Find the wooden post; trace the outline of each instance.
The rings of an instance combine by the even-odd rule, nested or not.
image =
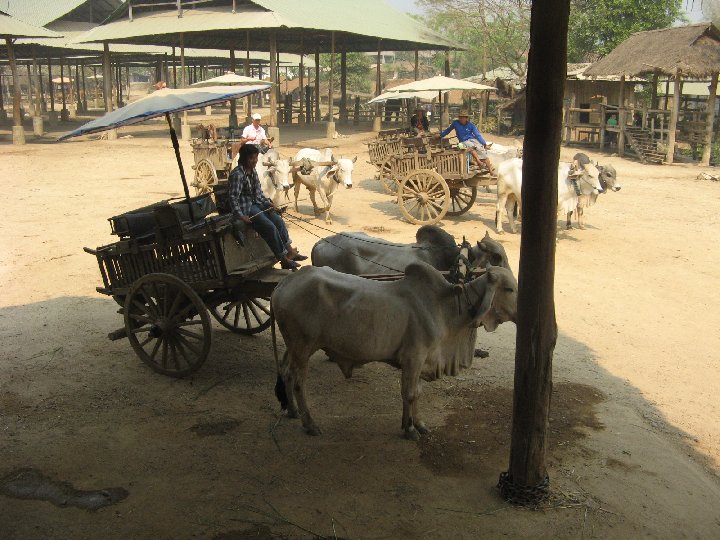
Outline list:
[[[14,51],[14,40],[9,37],[6,37],[7,52],[13,81],[13,142],[16,144],[25,144],[25,140],[20,109],[21,107],[21,97],[17,66]]]
[[[81,76],[82,82],[83,104],[83,109],[86,114],[88,109],[87,94],[86,84],[85,65],[84,61],[81,65]]]
[[[304,57],[303,38],[301,35],[300,50],[299,77],[299,84],[298,88],[299,92],[299,110],[298,123],[300,124],[305,122],[305,110],[304,97],[305,93],[304,82]]]
[[[381,40],[378,40],[378,49],[376,61],[376,78],[375,97],[379,96],[382,92],[381,85]],[[375,103],[375,117],[373,121],[373,131],[378,132],[382,129],[382,119],[380,113],[381,107],[380,103]]]
[[[174,45],[172,48],[172,61],[173,83],[173,88],[177,88],[177,76],[176,55],[176,49]]]
[[[314,121],[317,122],[321,119],[320,112],[320,81],[319,77],[320,71],[320,57],[319,50],[316,50],[315,55],[315,79],[314,83],[315,87],[314,92],[314,100],[315,104]]]
[[[277,112],[277,85],[278,81],[277,76],[277,43],[275,30],[270,33],[270,77],[272,85],[270,92],[270,118],[268,123],[270,127],[274,127],[278,125]]]
[[[50,115],[54,117],[55,109],[55,103],[54,84],[52,81],[52,63],[50,58],[48,58],[48,74],[49,96],[52,115]],[[54,120],[56,118],[51,118]]]
[[[671,111],[670,122],[668,126],[668,148],[665,162],[671,165],[674,161],[674,155],[676,134],[679,112],[681,93],[680,89],[681,85],[681,72],[678,67],[674,79],[674,94],[672,107]]]
[[[341,78],[340,85],[341,89],[340,110],[340,122],[347,122],[348,120],[347,86],[347,53],[343,44],[343,49],[341,53]]]
[[[236,128],[238,124],[237,115],[237,108],[236,100],[230,100],[230,106],[228,124],[230,128]],[[229,70],[233,73],[235,73],[236,65],[235,53],[234,48],[231,47],[229,51],[230,57],[230,63]]]
[[[606,130],[606,122],[605,118],[606,114],[606,107],[602,102],[600,105],[600,127],[599,148],[602,150],[605,144]]]
[[[79,63],[80,62],[76,61],[75,66],[75,101],[76,111],[82,110],[81,97],[81,83],[79,69]]]
[[[449,124],[449,92],[444,94],[442,112],[443,120],[440,121],[442,125],[445,126]],[[446,77],[450,77],[450,53],[449,49],[446,51],[444,63],[444,73]]]
[[[60,60],[60,66],[61,70],[60,73],[61,77],[60,78],[61,82],[60,86],[61,90],[62,101],[61,116],[61,120],[66,121],[68,120],[68,111],[66,107],[66,97],[64,77],[64,63]]]
[[[244,75],[249,77],[251,76],[250,59],[250,32],[246,30],[246,55],[244,61]],[[251,95],[246,98],[246,122],[250,122],[250,118],[252,115],[252,97]]]
[[[624,156],[625,138],[626,115],[625,100],[625,85],[626,79],[625,74],[622,74],[620,80],[619,104],[618,117],[618,123],[619,131],[617,139],[618,151],[619,156]]]
[[[716,98],[718,82],[718,72],[712,72],[711,81],[709,87],[709,93],[707,105],[706,120],[706,127],[705,142],[701,161],[701,165],[708,166],[710,162],[714,130],[715,112]]]
[[[334,122],[334,77],[335,55],[335,33],[333,30],[331,33],[331,44],[330,67],[329,77],[328,84],[328,98],[329,110],[328,114],[329,122]]]
[[[43,113],[47,112],[46,94],[45,91],[41,69],[41,64],[38,64],[38,79],[40,96],[41,112]]]
[[[533,504],[546,497],[549,487],[549,479],[546,466],[547,438],[552,387],[552,361],[557,335],[554,301],[554,281],[557,211],[557,176],[560,148],[563,97],[567,66],[567,36],[570,0],[536,0],[532,3],[527,90],[527,112],[524,150],[522,199],[533,203],[522,206],[523,228],[521,236],[513,407],[513,418],[509,470],[501,475],[499,484],[502,496],[507,500],[521,504]]]
[[[354,105],[354,112],[353,125],[359,125],[360,115],[360,97],[356,95]]]
[[[652,81],[651,96],[651,100],[650,109],[658,109],[658,93],[657,95],[658,77],[659,75],[657,69],[653,73]]]
[[[33,52],[32,60],[33,74],[34,100],[34,117],[41,117],[41,102],[42,98],[41,87],[41,79],[39,67],[35,54]]]

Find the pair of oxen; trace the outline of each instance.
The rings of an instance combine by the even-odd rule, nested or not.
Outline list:
[[[312,266],[303,268],[284,279],[276,288],[271,299],[272,312],[287,349],[278,363],[277,397],[290,417],[299,417],[307,434],[318,435],[320,430],[310,415],[306,400],[305,387],[309,359],[317,350],[323,350],[348,379],[354,369],[370,362],[383,362],[401,370],[402,428],[405,438],[415,440],[428,431],[417,412],[422,380],[433,380],[444,375],[455,375],[472,364],[478,327],[493,332],[502,322],[515,321],[517,306],[517,284],[502,246],[487,235],[474,245],[458,246],[452,236],[435,226],[423,226],[418,230],[414,244],[396,244],[361,233],[340,233],[319,241],[312,250]],[[444,272],[459,268],[481,270],[452,284]],[[405,273],[401,279],[381,279],[393,273]],[[374,275],[372,280],[362,275]]]

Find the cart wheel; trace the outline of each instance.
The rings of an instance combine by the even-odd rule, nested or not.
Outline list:
[[[192,184],[196,189],[196,195],[201,195],[209,193],[213,191],[213,186],[217,184],[218,180],[217,172],[212,164],[207,159],[203,159],[195,166],[195,177]]]
[[[477,187],[472,187],[461,185],[457,187],[450,187],[450,205],[446,215],[455,216],[463,214],[469,210],[475,202],[477,195]]]
[[[226,328],[235,333],[249,335],[261,332],[269,327],[271,323],[270,314],[270,296],[253,297],[242,294],[237,299],[231,302],[222,303],[214,307],[210,310],[216,320]]]
[[[380,166],[379,173],[379,177],[382,187],[385,192],[393,195],[397,195],[399,185],[396,179],[394,178],[392,168],[392,162],[395,158],[391,157],[384,161]]]
[[[414,224],[435,224],[443,218],[450,205],[450,190],[444,178],[435,171],[427,169],[419,169],[408,174],[400,183],[398,190],[398,203],[402,213],[408,221]]]
[[[145,275],[134,283],[127,297],[124,310],[125,328],[131,345],[142,361],[161,374],[177,377],[182,377],[196,371],[207,358],[211,345],[212,327],[210,318],[202,300],[190,286],[173,275],[157,273]]]

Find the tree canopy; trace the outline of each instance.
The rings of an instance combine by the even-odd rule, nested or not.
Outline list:
[[[507,67],[521,77],[525,74],[529,37],[531,0],[416,0],[417,5],[425,10],[427,23],[434,29],[468,47],[468,50],[451,57],[451,70],[461,77],[473,75],[498,67]],[[637,0],[572,0],[568,41],[568,59],[573,62],[590,61],[606,54],[634,32],[668,27],[678,20],[683,20],[682,0],[654,0],[650,2],[641,2]]]

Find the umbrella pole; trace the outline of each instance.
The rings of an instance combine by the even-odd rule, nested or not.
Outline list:
[[[166,113],[165,116],[169,126],[170,134],[178,165],[186,199],[190,212],[191,222],[195,222],[193,210],[190,200],[189,188],[187,183],[184,170],[181,159],[178,139],[169,113]]]

